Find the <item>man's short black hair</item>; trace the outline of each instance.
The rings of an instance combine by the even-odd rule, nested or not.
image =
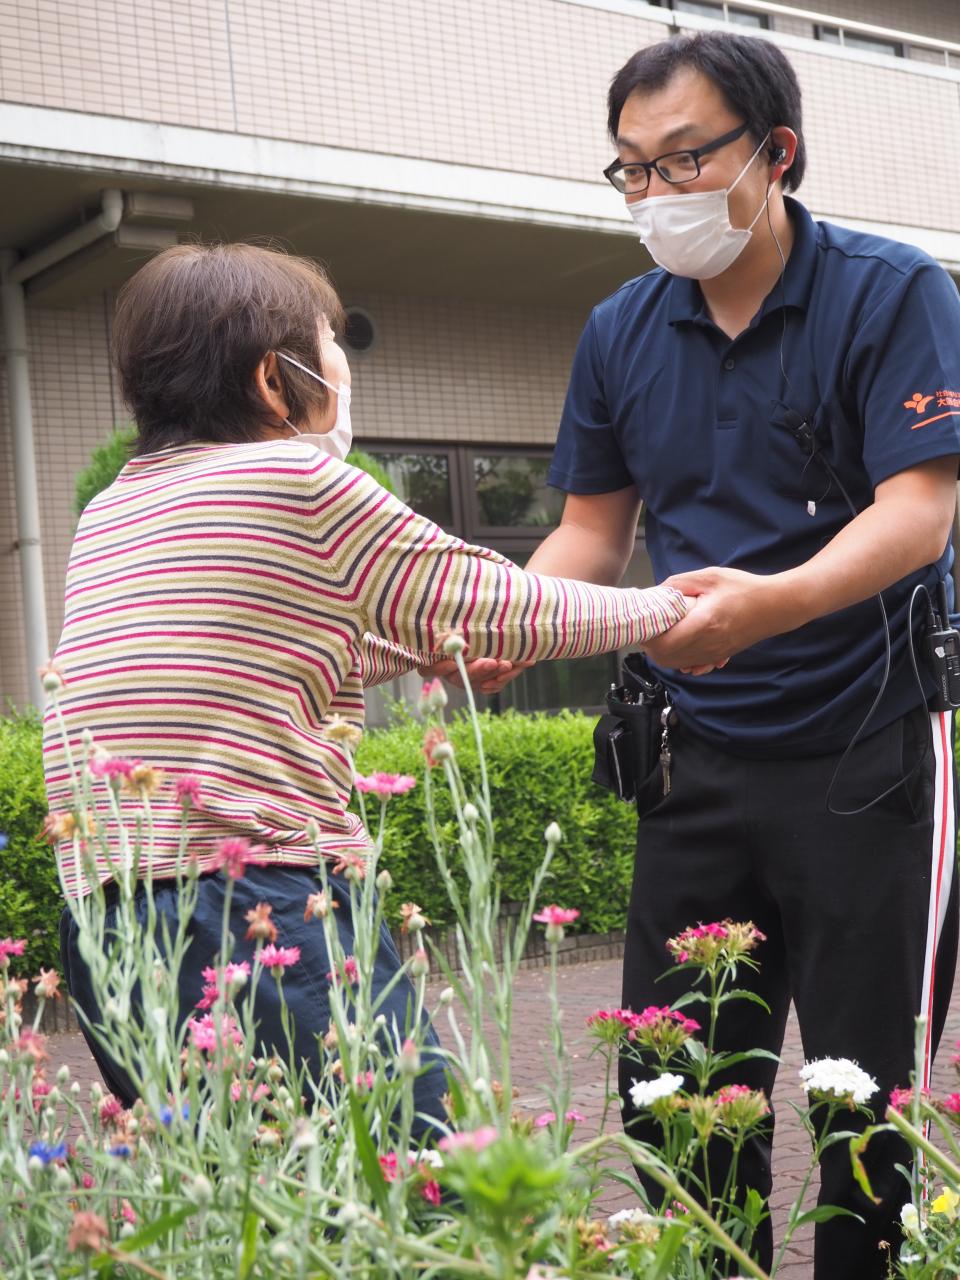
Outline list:
[[[633,55],[613,78],[608,97],[608,126],[611,137],[616,141],[620,114],[629,95],[634,92],[648,93],[662,89],[679,69],[689,67],[711,80],[724,96],[731,110],[748,125],[749,134],[757,147],[773,127],[787,126],[797,135],[798,144],[794,160],[782,179],[785,192],[797,190],[805,172],[806,156],[802,128],[801,90],[794,69],[785,55],[768,39],[718,31],[706,31],[688,35],[679,35],[643,48]]]

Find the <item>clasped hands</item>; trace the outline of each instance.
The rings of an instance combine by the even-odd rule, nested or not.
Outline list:
[[[662,585],[676,588],[697,602],[674,628],[643,645],[655,665],[701,676],[725,665],[734,654],[786,628],[777,605],[777,578],[729,568],[713,567],[669,577]],[[466,661],[467,674],[474,689],[485,694],[496,694],[534,662],[478,658]],[[458,686],[463,686],[454,661],[445,659],[420,670],[424,676],[438,676]]]

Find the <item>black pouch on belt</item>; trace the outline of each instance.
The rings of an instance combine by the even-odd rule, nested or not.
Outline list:
[[[661,729],[660,716],[666,702],[665,690],[640,653],[632,653],[624,660],[621,670],[622,684],[612,687],[606,698],[607,713],[600,717],[593,733],[595,759],[592,781],[611,791],[620,800],[631,803],[636,800],[638,786],[648,778],[658,764]]]

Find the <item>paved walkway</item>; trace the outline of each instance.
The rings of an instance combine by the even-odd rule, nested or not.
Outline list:
[[[573,1105],[588,1118],[578,1129],[578,1137],[587,1138],[598,1131],[603,1104],[604,1085],[597,1058],[589,1056],[593,1042],[585,1028],[585,1018],[597,1008],[617,1006],[620,992],[620,964],[618,960],[569,965],[559,971],[564,1033],[572,1061]],[[545,1054],[549,1054],[548,1025],[548,973],[544,970],[523,970],[516,981],[514,1023],[517,1033],[512,1059],[514,1083],[521,1093],[517,1105],[521,1110],[538,1113],[545,1109]],[[787,1101],[803,1101],[797,1074],[803,1060],[796,1022],[791,1016],[774,1100],[778,1117],[774,1156],[775,1188],[773,1198],[775,1233],[779,1239],[788,1208],[797,1194],[808,1163],[808,1143]],[[65,1032],[52,1037],[52,1063],[67,1062],[82,1085],[96,1077],[96,1069],[79,1032]],[[934,1073],[934,1092],[952,1092],[955,1073],[950,1061],[954,1043],[960,1036],[960,987],[956,985],[940,1058]],[[812,1274],[812,1227],[796,1236],[778,1273],[779,1280],[809,1280]],[[612,1180],[604,1189],[597,1209],[609,1213],[635,1203],[630,1189]],[[612,1109],[607,1127],[619,1129],[619,1115]],[[815,1199],[816,1184],[811,1189],[811,1201]],[[437,1027],[442,1039],[445,1027]]]

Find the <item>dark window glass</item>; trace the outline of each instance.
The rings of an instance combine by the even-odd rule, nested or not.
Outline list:
[[[558,523],[563,510],[564,496],[557,490],[548,487],[546,480],[549,460],[546,456],[511,454],[478,453],[473,456],[473,476],[477,500],[478,526],[490,528],[550,528]]]
[[[904,49],[901,43],[868,36],[844,30],[842,42],[839,28],[818,25],[816,29],[817,38],[824,42],[836,44],[842,43],[844,47],[886,56],[904,57]]]
[[[387,471],[397,496],[414,510],[451,532],[453,522],[449,457],[446,453],[408,452],[381,452],[370,448],[369,453]]]
[[[678,12],[685,12],[708,18],[724,19],[723,3],[714,3],[709,0],[673,0],[672,8]],[[760,29],[767,27],[767,21],[765,15],[746,10],[740,10],[732,6],[727,7],[727,16],[730,22]]]
[[[506,686],[500,694],[490,699],[491,708],[498,712],[511,708],[522,711],[576,709],[599,710],[602,706],[610,684],[616,681],[618,668],[617,653],[611,653],[588,658],[543,661],[536,664]],[[519,550],[501,546],[496,548],[522,568],[533,553],[533,549]]]

